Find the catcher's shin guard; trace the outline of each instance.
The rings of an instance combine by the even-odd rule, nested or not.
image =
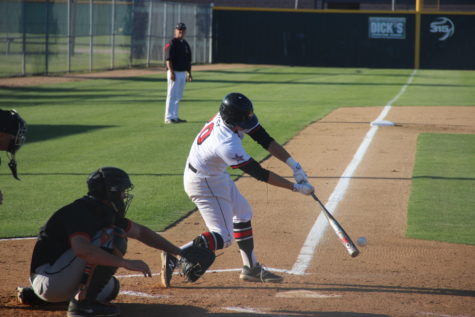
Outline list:
[[[119,281],[113,276],[119,268],[110,266],[98,266],[87,264],[84,271],[80,287],[79,295],[80,299],[94,300],[98,300],[106,302],[114,299],[118,294],[120,287]],[[117,256],[122,257],[126,253],[127,247],[127,237],[125,232],[120,228],[114,226],[101,230],[94,238],[96,246],[99,242],[101,248],[106,251]]]
[[[94,266],[86,265],[80,287],[80,300],[86,299],[87,300],[99,300],[105,302],[113,300],[118,294],[120,287],[119,281],[113,276],[117,272],[117,267],[105,266]],[[107,290],[104,288],[109,285],[112,286]]]

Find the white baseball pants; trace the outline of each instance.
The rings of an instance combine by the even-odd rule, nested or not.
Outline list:
[[[179,103],[182,98],[186,82],[186,71],[175,71],[175,81],[170,80],[171,72],[167,70],[167,94],[165,112],[165,120],[179,119]]]
[[[233,241],[233,222],[246,222],[252,219],[253,212],[249,203],[241,194],[227,172],[219,176],[206,176],[200,175],[200,172],[195,173],[186,166],[184,176],[184,185],[185,191],[189,197],[197,207],[209,231],[219,233],[222,237],[224,241],[224,248],[229,247]]]

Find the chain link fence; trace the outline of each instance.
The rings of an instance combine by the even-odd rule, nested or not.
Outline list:
[[[192,48],[194,64],[211,63],[211,49],[212,7],[208,4],[187,4],[154,0],[119,1],[115,0],[0,0],[0,77],[75,72],[88,72],[100,70],[134,67],[146,67],[164,65],[164,45],[174,36],[174,29],[177,22],[184,22],[187,26],[186,38]]]

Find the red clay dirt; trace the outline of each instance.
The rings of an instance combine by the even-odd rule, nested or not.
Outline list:
[[[422,132],[441,133],[475,133],[475,107],[393,107],[385,119],[395,122],[397,126],[379,127],[373,140],[350,181],[348,188],[334,214],[352,237],[366,236],[368,243],[366,247],[361,247],[361,256],[350,258],[330,228],[326,230],[304,275],[281,273],[285,279],[281,284],[258,284],[239,281],[240,257],[236,244],[219,253],[211,272],[194,284],[185,283],[179,275],[174,276],[171,288],[163,289],[159,285],[160,252],[130,240],[127,258],[145,259],[155,274],[152,278],[130,275],[135,273],[120,269],[118,273],[122,285],[121,294],[115,301],[122,311],[121,316],[199,316],[228,317],[273,316],[360,317],[407,316],[436,317],[475,317],[475,246],[453,244],[405,238],[407,206],[410,191],[417,136]],[[236,182],[241,191],[249,200],[255,211],[253,222],[257,258],[269,268],[291,271],[304,242],[320,211],[315,202],[311,198],[262,183],[248,177],[243,177]],[[326,202],[370,127],[370,122],[377,118],[382,108],[340,108],[304,129],[285,146],[289,152],[302,164],[314,185],[321,200]],[[0,316],[65,316],[65,305],[47,308],[22,306],[16,302],[15,289],[17,285],[26,285],[30,258],[34,240],[1,240]],[[196,211],[174,227],[162,234],[180,246],[206,229],[199,215]],[[285,176],[292,176],[289,167],[273,158],[262,163],[265,167]]]

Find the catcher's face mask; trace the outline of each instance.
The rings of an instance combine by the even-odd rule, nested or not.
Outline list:
[[[87,181],[88,187],[88,194],[98,199],[108,201],[115,211],[120,217],[124,217],[127,211],[133,197],[131,192],[133,186],[127,173],[119,168],[111,167],[103,167],[90,174]]]
[[[110,198],[110,202],[115,210],[119,216],[124,217],[125,217],[126,214],[129,207],[134,196],[131,192],[133,188],[133,186],[127,189],[126,189],[119,192],[115,191],[111,191],[109,196]]]

